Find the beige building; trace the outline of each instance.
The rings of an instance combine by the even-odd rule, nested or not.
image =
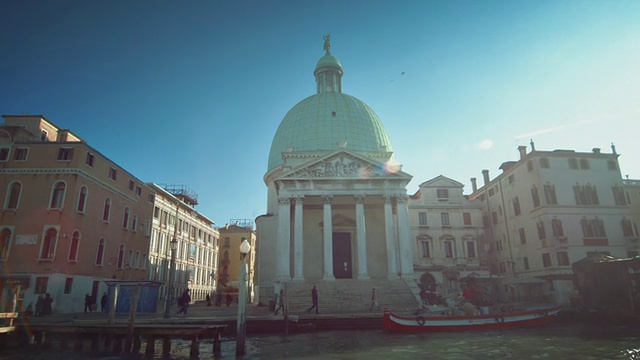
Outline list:
[[[150,239],[148,279],[164,282],[159,291],[159,300],[166,299],[171,257],[171,241],[175,238],[177,242],[176,259],[176,269],[173,288],[173,300],[186,289],[190,289],[192,301],[204,300],[207,294],[211,295],[216,287],[217,282],[215,276],[217,270],[219,235],[218,231],[212,226],[216,225],[212,220],[195,210],[198,200],[197,194],[184,186],[168,185],[159,185],[151,183],[147,185],[156,192],[155,201],[152,212],[153,225]]]
[[[462,290],[461,280],[472,278],[487,285],[490,280],[488,262],[485,250],[484,229],[480,202],[471,202],[463,194],[463,184],[441,175],[419,185],[419,190],[409,198],[409,213],[411,236],[414,246],[413,259],[416,276],[422,289],[434,291],[447,299],[455,299]]]
[[[256,234],[250,221],[232,221],[232,223],[218,229],[220,233],[220,240],[221,238],[218,278],[221,286],[218,286],[218,291],[225,292],[227,286],[235,289],[239,289],[239,277],[240,265],[242,261],[240,250],[240,245],[245,238],[251,247],[249,252],[245,258],[248,270],[247,277],[249,300],[253,299],[255,284],[255,270],[257,242]]]
[[[88,293],[98,300],[106,289],[103,280],[122,279],[142,280],[147,278],[147,262],[153,205],[155,192],[134,176],[91,147],[82,139],[69,130],[61,129],[43,116],[35,115],[4,115],[4,123],[0,128],[0,186],[2,197],[2,212],[0,218],[0,307],[5,307],[19,284],[19,308],[25,310],[30,303],[34,307],[38,296],[48,293],[54,298],[53,312],[75,312],[83,310],[84,296]]]
[[[501,294],[505,299],[522,300],[542,300],[568,304],[570,296],[575,293],[571,264],[597,252],[619,257],[625,257],[637,251],[637,232],[633,224],[633,215],[618,164],[618,155],[613,147],[611,153],[604,153],[596,147],[592,152],[578,152],[571,150],[537,151],[532,141],[530,153],[525,146],[518,147],[520,159],[506,162],[501,165],[502,173],[492,180],[487,170],[483,171],[484,185],[478,189],[474,181],[470,201],[481,201],[492,271],[501,277]]]

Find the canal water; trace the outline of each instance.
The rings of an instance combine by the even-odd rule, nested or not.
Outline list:
[[[301,359],[309,360],[316,359],[399,359],[482,359],[492,360],[507,359],[640,359],[640,330],[636,328],[607,326],[589,326],[573,324],[547,326],[533,329],[487,332],[417,334],[389,334],[378,330],[317,332],[286,336],[269,335],[247,337],[246,353],[240,360]],[[71,350],[62,351],[55,348],[45,352],[37,349],[0,349],[0,360],[54,360],[59,359],[70,360],[93,359],[109,360],[124,359],[150,359],[141,355],[127,357],[109,354],[98,354],[78,353]],[[190,342],[177,340],[172,343],[172,354],[167,357],[156,355],[152,359],[180,360],[189,358]],[[235,359],[235,341],[225,338],[222,345],[222,355],[218,359]],[[200,359],[216,359],[212,354],[212,343],[201,342]],[[156,353],[162,353],[159,345]]]

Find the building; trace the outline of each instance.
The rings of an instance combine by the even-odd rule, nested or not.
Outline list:
[[[239,277],[240,265],[243,260],[240,251],[240,244],[246,239],[251,247],[249,252],[244,259],[247,263],[247,272],[248,292],[249,300],[253,299],[254,295],[255,281],[255,269],[257,242],[256,232],[253,229],[253,223],[247,220],[241,221],[233,221],[229,224],[219,229],[221,242],[220,251],[218,279],[220,286],[216,289],[220,292],[235,292],[239,287]]]
[[[632,213],[618,164],[618,155],[612,145],[612,153],[604,153],[596,147],[592,152],[577,152],[572,150],[536,151],[533,141],[530,153],[524,145],[518,148],[520,156],[517,161],[507,161],[500,166],[502,173],[492,180],[487,169],[483,171],[484,185],[478,189],[473,179],[473,192],[469,197],[470,201],[481,201],[488,248],[488,253],[493,272],[501,277],[501,295],[508,300],[540,300],[568,304],[570,296],[575,293],[571,264],[595,253],[601,253],[618,257],[625,257],[637,250],[637,234],[632,224]]]
[[[394,160],[391,142],[380,120],[373,110],[361,100],[342,92],[343,69],[338,59],[331,54],[329,38],[325,36],[325,55],[317,62],[314,72],[317,92],[296,104],[284,117],[275,134],[270,151],[264,181],[268,188],[267,213],[256,219],[259,243],[259,295],[261,304],[272,299],[278,288],[288,284],[292,296],[292,285],[304,290],[305,302],[310,288],[313,283],[327,289],[341,282],[351,288],[361,286],[370,292],[370,286],[377,280],[413,281],[413,243],[410,239],[406,186],[411,179]]]
[[[436,292],[445,298],[455,299],[461,291],[461,280],[474,278],[475,281],[489,283],[491,279],[485,250],[484,231],[481,205],[479,201],[471,202],[463,194],[463,184],[441,175],[419,185],[419,190],[409,198],[409,213],[411,236],[414,246],[413,261],[416,275],[422,290]]]
[[[628,257],[633,257],[640,254],[640,233],[638,229],[638,225],[640,222],[640,180],[627,179],[623,180],[623,187],[624,185],[627,201],[631,208],[631,224],[627,223],[623,232],[625,235],[625,239],[628,243],[627,254]],[[630,228],[629,225],[633,225]]]
[[[30,305],[34,307],[39,296],[50,293],[54,300],[53,307],[55,312],[77,312],[83,310],[85,294],[90,294],[95,301],[107,288],[103,280],[120,279],[142,280],[147,278],[147,257],[155,192],[144,183],[90,146],[81,138],[69,130],[62,129],[41,115],[4,115],[4,123],[0,128],[0,188],[3,194],[0,224],[0,306],[4,307],[12,296],[12,292],[18,292],[18,308],[24,310]]]
[[[162,300],[166,299],[170,268],[171,256],[171,241],[176,240],[176,269],[174,281],[172,298],[176,299],[186,288],[190,289],[192,301],[204,300],[207,294],[211,295],[216,288],[217,282],[215,277],[218,261],[219,232],[213,227],[216,223],[194,209],[198,202],[197,194],[184,186],[168,185],[161,185],[150,183],[147,185],[156,192],[155,200],[152,212],[152,228],[149,252],[149,269],[148,274],[149,280],[163,281],[165,285],[160,288],[159,297]]]

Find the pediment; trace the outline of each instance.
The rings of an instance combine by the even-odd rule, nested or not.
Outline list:
[[[381,178],[379,179],[411,179],[411,176],[399,170],[395,172],[387,171],[384,163],[380,163],[368,158],[346,150],[338,150],[323,157],[317,158],[292,169],[279,178],[285,180],[318,179],[352,179],[356,180]]]
[[[440,175],[432,179],[426,181],[419,185],[421,188],[426,187],[430,187],[451,188],[460,188],[464,186],[463,184],[457,181],[442,175]]]

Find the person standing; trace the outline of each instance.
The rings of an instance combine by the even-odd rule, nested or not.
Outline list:
[[[91,308],[92,302],[92,298],[90,294],[88,292],[85,296],[84,301],[84,313],[88,313],[87,312],[88,309],[91,314],[92,310]]]
[[[189,304],[191,300],[190,293],[189,295],[190,289],[185,289],[180,298],[181,307],[180,308],[177,314],[182,313],[185,315],[187,315]]]
[[[372,288],[371,301],[370,310],[373,310],[375,306],[379,311],[380,307],[377,301],[377,293],[375,288]]]
[[[107,300],[107,294],[108,293],[104,292],[101,298],[101,312],[105,312],[106,308]]]
[[[209,294],[206,294],[206,306],[211,306],[211,298]]]
[[[46,293],[45,297],[43,302],[42,315],[48,315],[52,314],[52,304],[54,301],[53,299],[49,293]]]
[[[276,308],[274,314],[274,315],[278,315],[278,314],[281,309],[284,315],[284,291],[285,290],[281,289],[278,296],[277,295],[276,304]]]
[[[314,309],[317,315],[319,313],[318,304],[318,292],[316,286],[314,285],[311,291],[312,305],[308,310],[308,312],[309,312]]]

